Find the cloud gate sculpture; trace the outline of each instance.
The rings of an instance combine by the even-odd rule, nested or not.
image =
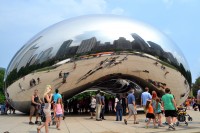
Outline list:
[[[146,24],[123,17],[111,15],[94,15],[74,18],[63,21],[49,27],[39,33],[31,39],[15,54],[8,67],[5,77],[5,90],[6,96],[13,107],[25,113],[29,112],[31,96],[34,90],[38,89],[42,98],[46,85],[50,84],[54,88],[58,88],[65,98],[70,98],[76,94],[88,89],[98,89],[115,94],[116,93],[125,93],[131,88],[135,89],[138,105],[140,100],[140,95],[146,86],[150,88],[150,92],[154,90],[157,91],[159,97],[163,96],[165,88],[170,88],[175,97],[178,104],[181,104],[189,94],[191,81],[191,74],[186,61],[179,49],[175,46],[173,42],[162,33]]]

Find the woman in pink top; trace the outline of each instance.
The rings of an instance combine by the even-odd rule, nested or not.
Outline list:
[[[56,127],[59,131],[60,129],[61,116],[62,118],[63,116],[64,112],[62,100],[60,97],[57,101],[55,108],[55,112],[54,110],[55,113],[54,116],[56,119],[56,124],[57,122]]]

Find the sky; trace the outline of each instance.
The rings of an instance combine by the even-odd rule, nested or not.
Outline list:
[[[164,33],[175,42],[185,56],[190,68],[192,74],[193,82],[195,82],[195,79],[200,76],[200,52],[199,54],[200,46],[200,10],[199,6],[200,4],[200,0],[0,0],[0,67],[6,68],[14,55],[25,43],[35,35],[44,29],[56,23],[66,19],[83,15],[96,14],[114,14],[128,17],[132,19],[138,20],[151,25]]]

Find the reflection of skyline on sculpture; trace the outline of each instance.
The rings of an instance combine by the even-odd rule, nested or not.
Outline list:
[[[82,91],[92,88],[97,88],[110,93],[124,93],[128,91],[132,88],[136,90],[137,104],[140,100],[140,95],[146,86],[150,87],[150,91],[157,91],[159,97],[163,95],[165,87],[171,88],[174,94],[177,99],[177,103],[182,103],[188,95],[189,93],[191,81],[191,74],[185,62],[180,60],[177,55],[181,55],[170,40],[158,31],[144,24],[119,17],[114,16],[99,16],[81,17],[64,21],[54,25],[41,32],[25,44],[14,56],[9,65],[6,73],[5,82],[6,86],[5,91],[7,98],[12,105],[23,112],[27,112],[28,110],[31,95],[33,90],[37,88],[43,94],[46,84],[51,84],[55,88],[59,88],[60,91],[67,99]],[[31,84],[35,79],[40,79],[37,84]],[[21,107],[22,103],[27,106]],[[174,51],[179,54],[174,55]],[[23,95],[25,99],[20,99]]]
[[[79,19],[69,19],[66,25],[66,21],[63,21],[48,28],[37,35],[29,42],[27,44],[28,46],[31,42],[33,44],[31,45],[39,44],[41,48],[40,47],[41,52],[46,50],[48,46],[48,45],[52,44],[53,46],[52,56],[56,54],[57,52],[57,47],[63,43],[65,41],[69,39],[74,40],[71,46],[75,45],[79,45],[81,43],[79,39],[78,36],[82,36],[83,39],[88,39],[95,36],[97,39],[101,40],[101,43],[109,42],[113,42],[110,40],[115,40],[119,38],[120,37],[124,37],[128,40],[132,41],[131,33],[136,33],[142,37],[145,41],[152,41],[160,45],[165,51],[173,53],[176,51],[177,55],[179,55],[179,57],[184,57],[179,51],[178,49],[173,46],[175,45],[171,45],[172,42],[158,31],[146,25],[139,22],[126,19],[123,18],[120,22],[118,17],[108,16],[102,16],[98,17],[94,16],[92,17],[79,17]],[[182,62],[187,69],[188,69],[187,63],[186,62],[182,60],[181,62]],[[82,26],[83,23],[95,23],[95,25],[90,24]],[[143,27],[147,27],[149,29],[147,29]],[[39,55],[41,53],[35,53]],[[134,22],[134,25],[131,23]],[[180,58],[175,57],[178,59]],[[73,26],[76,25],[76,27]],[[87,29],[87,31],[84,30]],[[110,19],[105,19],[108,18]],[[103,19],[104,21],[101,20]],[[56,33],[58,34],[53,34]],[[42,43],[42,48],[41,46]]]
[[[57,53],[54,56],[52,52],[53,51],[53,47],[47,49],[39,53],[35,53],[35,51],[40,47],[36,44],[28,49],[30,50],[28,50],[23,56],[22,54],[22,59],[15,63],[14,67],[11,69],[17,69],[17,73],[21,68],[22,67],[27,67],[30,65],[36,65],[41,64],[46,61],[52,58],[52,62],[60,61],[65,59],[68,58],[74,58],[74,56],[78,56],[85,55],[94,54],[98,52],[106,52],[113,51],[111,52],[122,51],[137,52],[146,53],[154,56],[161,60],[166,62],[177,68],[180,64],[177,59],[177,58],[174,57],[172,53],[164,51],[162,47],[159,45],[151,41],[146,41],[137,34],[133,33],[129,35],[131,35],[133,41],[128,40],[124,37],[120,37],[112,42],[108,42],[102,43],[98,38],[94,37],[82,40],[78,46],[73,46],[73,40],[68,40],[64,41],[58,49]],[[38,40],[42,37],[40,35],[39,39],[35,39]],[[188,82],[191,82],[190,79],[188,79]],[[186,72],[183,72],[184,76]],[[190,78],[189,74],[188,76],[188,77]],[[35,70],[34,68],[33,71]]]

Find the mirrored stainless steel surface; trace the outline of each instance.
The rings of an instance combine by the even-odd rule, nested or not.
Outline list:
[[[150,89],[150,91],[156,90],[159,96],[161,97],[167,87],[171,89],[173,94],[174,94],[178,104],[181,104],[189,94],[191,81],[191,74],[186,61],[183,55],[173,42],[161,32],[144,23],[118,16],[110,15],[93,15],[91,16],[85,16],[69,19],[56,24],[40,32],[26,43],[15,55],[8,66],[5,78],[6,86],[5,92],[11,104],[17,109],[23,112],[29,112],[31,96],[34,90],[38,88],[41,98],[42,96],[46,85],[49,84],[53,86],[53,88],[59,88],[60,92],[64,94],[65,98],[69,98],[78,93],[90,88],[95,88],[114,93],[122,93],[126,92],[131,88],[135,88],[138,102],[140,101],[139,96],[147,85]]]

